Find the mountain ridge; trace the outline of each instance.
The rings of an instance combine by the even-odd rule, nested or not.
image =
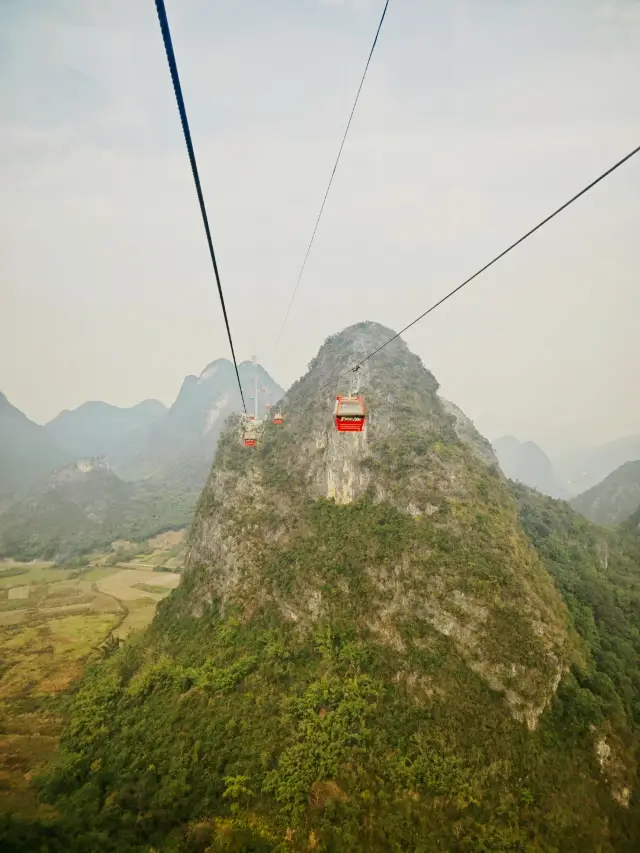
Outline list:
[[[554,472],[552,464],[548,456],[536,443],[529,441],[522,442],[511,434],[492,441],[492,446],[498,458],[501,468],[507,477],[513,481],[522,483],[554,498],[568,498],[568,492],[558,481]]]
[[[68,454],[49,436],[43,427],[33,422],[10,402],[4,393],[0,392],[0,495],[8,495],[27,486],[69,460]]]
[[[570,503],[573,508],[595,523],[613,525],[618,524],[631,516],[640,505],[640,460],[625,463],[611,473],[602,481],[581,494],[571,499]]]
[[[554,466],[565,485],[570,490],[572,497],[581,494],[601,482],[611,473],[625,463],[640,459],[640,435],[631,434],[602,444],[554,456]]]
[[[151,627],[92,667],[70,704],[70,717],[57,758],[39,781],[43,800],[55,807],[58,832],[69,837],[69,853],[97,848],[108,853],[235,851],[239,853],[386,853],[390,850],[511,853],[634,852],[640,839],[638,748],[640,741],[640,514],[614,530],[595,526],[563,502],[505,478],[488,444],[457,406],[439,398],[437,380],[397,338],[351,376],[333,379],[392,337],[391,329],[362,322],[328,338],[304,374],[283,397],[284,426],[260,422],[256,447],[243,446],[244,418],[236,411],[228,414],[187,541],[186,566],[179,587],[160,604]],[[361,434],[336,432],[332,414],[335,396],[355,388],[364,395],[368,419]]]
[[[64,410],[51,420],[44,427],[59,445],[75,458],[99,456],[107,456],[113,466],[125,463],[145,446],[149,427],[167,412],[167,408],[159,400],[147,399],[129,407],[122,407],[101,401],[88,401],[72,410]]]

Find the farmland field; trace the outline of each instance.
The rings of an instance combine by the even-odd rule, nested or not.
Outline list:
[[[31,815],[47,813],[45,807],[39,805],[30,786],[30,780],[39,766],[54,754],[62,724],[63,699],[83,672],[84,666],[110,632],[122,639],[147,625],[153,617],[157,605],[179,582],[179,572],[168,570],[180,565],[179,534],[149,542],[145,553],[137,555],[127,552],[121,563],[113,553],[92,556],[84,568],[71,568],[45,563],[0,562],[0,811]]]

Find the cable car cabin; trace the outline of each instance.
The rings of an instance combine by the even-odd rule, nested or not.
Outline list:
[[[256,445],[257,441],[255,420],[254,416],[248,416],[243,433],[243,444],[247,447],[252,447]]]
[[[276,412],[273,417],[273,423],[276,425],[282,425],[283,423],[283,416],[280,412]]]
[[[366,411],[364,405],[363,396],[359,396],[347,397],[337,396],[334,412],[335,423],[337,431],[356,431],[361,432],[364,426],[366,417]]]

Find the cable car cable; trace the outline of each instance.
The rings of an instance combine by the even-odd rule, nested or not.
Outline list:
[[[279,344],[304,272],[306,265],[316,234],[332,184],[358,102],[372,57],[385,19],[390,0],[386,0],[371,49],[365,67],[351,112],[328,184],[304,259],[281,327],[274,348],[274,354]]]
[[[180,117],[203,222],[212,263],[235,370],[245,415],[247,411],[242,387],[225,303],[207,214],[188,121],[167,17],[164,0],[155,0],[156,9],[161,30],[166,54],[169,66]]]
[[[448,293],[388,340],[348,370],[321,386],[317,391],[321,391],[338,381],[357,369],[393,341],[433,311],[475,279],[568,207],[638,153],[640,152],[640,144],[622,158],[544,219],[463,282]],[[303,399],[313,394],[308,394]]]

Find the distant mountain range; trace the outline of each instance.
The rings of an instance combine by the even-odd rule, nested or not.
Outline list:
[[[551,497],[558,498],[567,498],[569,494],[565,487],[556,478],[551,461],[538,445],[530,441],[521,442],[515,436],[505,436],[493,441],[492,445],[504,474],[509,478],[535,489]]]
[[[640,460],[640,435],[631,435],[593,447],[576,450],[565,454],[554,456],[553,463],[557,475],[572,495],[580,494],[604,480],[608,475],[627,462]]]
[[[175,403],[168,409],[158,400],[147,400],[127,409],[97,401],[87,402],[73,411],[65,410],[43,427],[32,422],[0,393],[0,555],[20,555],[23,559],[68,555],[107,544],[115,538],[143,538],[165,529],[187,525],[200,492],[210,470],[220,431],[227,417],[242,406],[233,363],[223,358],[210,363],[199,376],[186,376]],[[285,392],[260,365],[244,362],[238,366],[247,407],[255,409],[255,389],[258,385],[258,413],[265,413],[265,403],[275,404]],[[78,465],[79,459],[92,461]]]
[[[505,436],[493,441],[492,445],[504,474],[511,479],[522,483],[552,497],[566,499],[572,499],[602,482],[623,465],[640,459],[640,436],[630,436],[590,448],[585,448],[551,458],[538,445],[530,441],[523,442],[513,436]],[[618,516],[618,510],[613,506],[608,517]],[[582,505],[586,506],[592,498],[587,498]]]
[[[640,506],[640,461],[625,463],[610,474],[601,482],[571,500],[571,504],[574,509],[596,523],[611,525],[617,524],[629,518]]]
[[[107,456],[111,465],[115,466],[128,462],[145,449],[148,440],[149,428],[166,414],[168,410],[159,400],[147,400],[129,408],[123,408],[99,401],[86,402],[73,411],[65,410],[44,426],[45,430],[58,445],[74,458],[101,456]]]
[[[18,490],[26,488],[32,483],[69,460],[69,455],[54,440],[44,428],[31,421],[21,412],[9,402],[5,395],[0,392],[0,497],[9,495]]]

